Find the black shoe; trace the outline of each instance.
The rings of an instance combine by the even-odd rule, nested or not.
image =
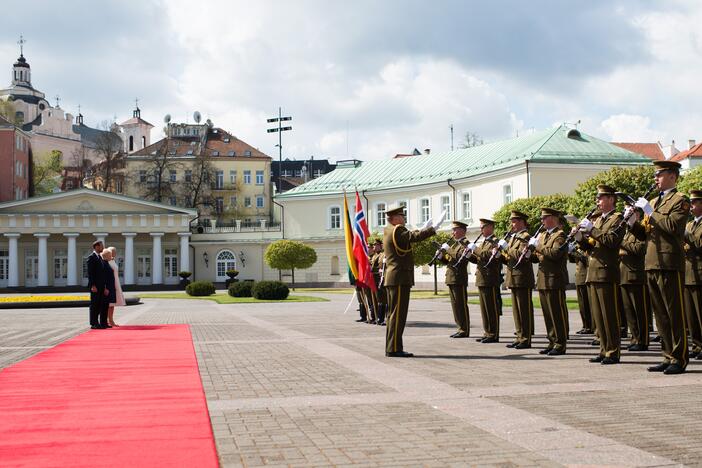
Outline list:
[[[695,359],[696,357],[700,355],[700,351],[691,351],[689,354],[689,358],[691,359]]]
[[[589,359],[589,362],[594,363],[602,363],[605,358],[604,356],[598,355],[594,357]]]
[[[663,372],[671,365],[668,363],[663,363],[653,366],[647,367],[647,371],[652,372]]]
[[[640,344],[633,344],[635,345],[631,345],[627,348],[628,350],[629,351],[647,351],[648,349],[648,347]]]
[[[600,344],[600,340],[596,339],[591,341],[590,345],[595,346],[599,346]]]
[[[484,337],[476,338],[475,341],[480,342],[481,342],[488,337],[482,336]]]
[[[546,354],[549,356],[555,356],[564,355],[567,353],[563,350],[557,349],[552,349]]]
[[[611,356],[609,357],[605,357],[601,362],[602,365],[606,365],[617,364],[620,362],[620,358]]]
[[[667,375],[672,375],[681,374],[685,372],[684,368],[678,364],[672,363],[662,372]]]
[[[661,339],[660,335],[658,335],[652,339],[651,338],[651,342],[660,342],[661,340]]]
[[[628,334],[628,333],[626,329],[622,329],[621,331],[620,329],[620,338],[623,338],[621,339],[627,338]]]
[[[457,333],[455,337],[454,335],[454,338],[469,338],[469,334],[465,333]]]
[[[91,329],[100,329],[102,328],[98,325],[91,325]]]
[[[507,344],[506,347],[509,348],[514,348],[520,343],[516,342],[512,342],[514,343]]]
[[[415,356],[411,353],[402,351],[398,351],[396,352],[386,352],[385,355],[387,357],[401,357],[405,358]]]
[[[583,328],[581,329],[575,333],[581,335],[592,334],[592,330],[587,328]]]
[[[366,319],[362,318],[358,318],[360,319],[355,320],[355,322],[366,322]]]
[[[386,326],[386,322],[384,321],[377,324],[380,326]]]
[[[546,348],[541,350],[540,349],[539,354],[544,354],[544,355],[549,353],[552,349],[553,348]]]
[[[519,343],[514,346],[514,349],[530,349],[531,347],[531,345],[527,343]]]
[[[702,360],[702,353],[701,353],[694,359],[697,360]]]
[[[488,337],[481,340],[481,343],[496,343],[500,341],[496,338],[495,338]]]

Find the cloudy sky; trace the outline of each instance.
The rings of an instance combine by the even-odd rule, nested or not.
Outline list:
[[[74,113],[80,103],[87,123],[95,125],[116,115],[119,122],[129,117],[138,96],[143,117],[160,128],[167,112],[177,121],[187,121],[197,109],[216,124],[271,155],[277,157],[277,136],[266,133],[266,118],[276,115],[280,105],[293,119],[293,131],[284,133],[284,156],[377,159],[414,149],[450,150],[450,125],[454,126],[456,147],[469,131],[490,142],[580,119],[583,132],[612,141],[676,142],[679,148],[686,148],[688,139],[702,139],[702,39],[698,26],[702,21],[702,3],[695,1],[571,1],[363,0],[348,2],[325,0],[173,1],[142,0],[49,2],[29,0],[20,8],[6,9],[5,27],[0,30],[0,63],[6,64],[9,85],[11,65],[18,56],[17,40],[22,33],[27,41],[24,53],[32,67],[33,86],[50,96],[61,95],[61,108]]]

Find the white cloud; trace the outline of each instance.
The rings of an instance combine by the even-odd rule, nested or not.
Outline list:
[[[622,114],[618,114],[610,117],[601,123],[601,128],[607,135],[610,141],[623,142],[650,142],[663,141],[664,133],[650,128],[650,118],[638,115]]]

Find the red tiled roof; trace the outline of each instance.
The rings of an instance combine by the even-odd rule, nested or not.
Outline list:
[[[698,143],[690,149],[683,151],[670,158],[671,161],[681,161],[690,157],[702,157],[702,143]]]
[[[632,143],[612,142],[612,144],[633,152],[643,155],[653,160],[666,160],[665,156],[659,144],[657,143]]]
[[[150,126],[150,127],[154,127],[153,125],[139,117],[133,117],[120,124],[120,125],[125,126],[123,125],[138,124],[144,124]]]

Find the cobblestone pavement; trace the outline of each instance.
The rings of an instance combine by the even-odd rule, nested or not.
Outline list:
[[[644,353],[622,353],[622,365],[603,366],[586,361],[597,352],[587,338],[572,337],[566,356],[544,357],[537,350],[545,344],[543,320],[537,309],[535,348],[516,352],[504,347],[513,337],[513,322],[508,308],[501,320],[502,343],[480,344],[471,339],[448,339],[454,328],[448,300],[412,300],[404,347],[417,355],[412,359],[384,358],[384,327],[355,323],[356,313],[342,314],[350,297],[329,293],[327,303],[258,304],[218,304],[209,301],[145,300],[145,304],[118,310],[116,321],[129,324],[190,323],[222,466],[467,466],[525,466],[590,465],[649,466],[702,465],[702,405],[697,401],[702,382],[702,362],[693,360],[686,375],[670,376],[646,373],[645,366],[659,362],[659,347]],[[0,369],[26,358],[86,330],[87,309],[0,310]],[[472,336],[482,335],[478,306],[471,305]],[[581,328],[577,311],[570,311],[571,332]]]

